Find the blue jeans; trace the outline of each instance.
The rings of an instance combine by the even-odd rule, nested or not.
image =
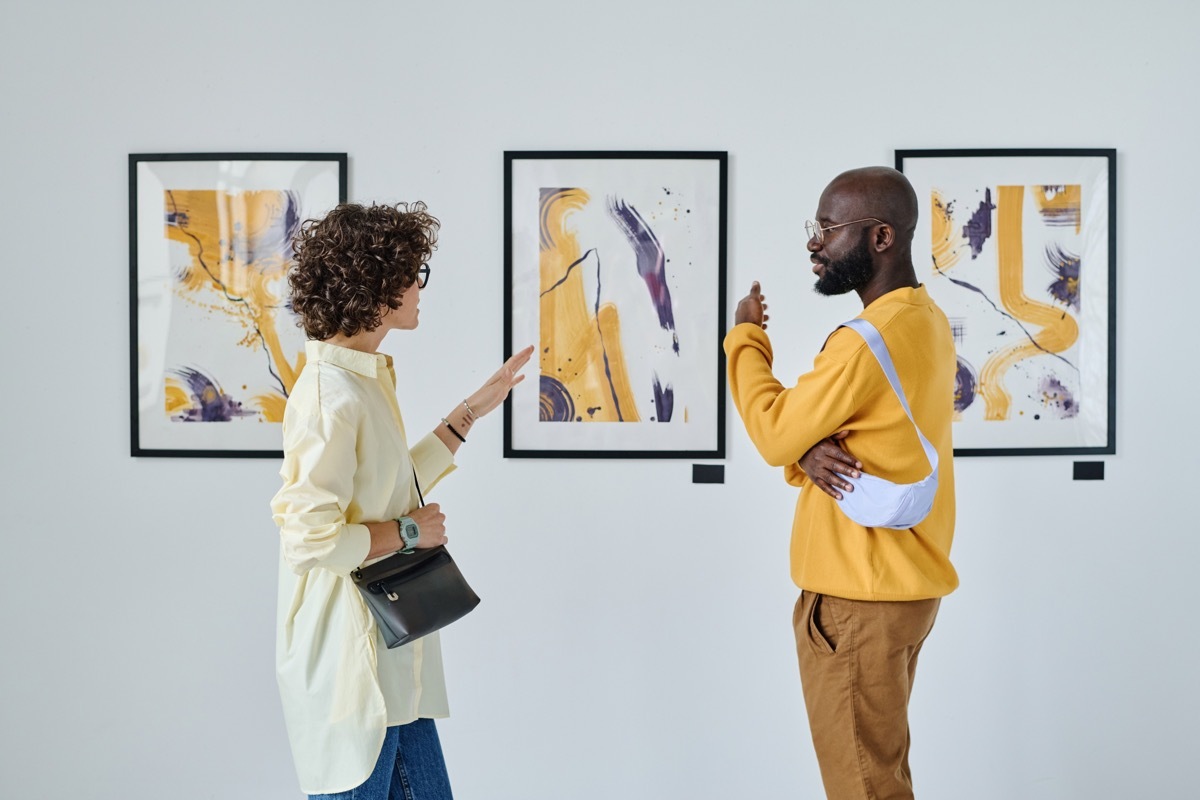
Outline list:
[[[310,800],[452,800],[452,794],[438,734],[433,719],[419,719],[406,725],[389,727],[375,769],[364,783],[352,790],[333,794],[309,795]]]

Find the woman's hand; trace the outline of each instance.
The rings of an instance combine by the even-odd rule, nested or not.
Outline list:
[[[525,376],[518,373],[529,361],[534,350],[532,345],[511,356],[498,371],[477,391],[467,399],[467,403],[476,417],[481,417],[489,413],[504,402],[513,387],[523,381]]]
[[[432,503],[413,510],[409,515],[418,526],[419,530],[419,538],[415,547],[419,549],[426,549],[446,544],[448,540],[445,534],[445,515],[441,512],[439,503]]]
[[[816,486],[837,500],[843,499],[838,489],[853,492],[853,486],[841,476],[860,477],[861,463],[848,453],[844,451],[836,444],[848,435],[849,431],[840,431],[829,438],[817,443],[799,460],[799,466]]]

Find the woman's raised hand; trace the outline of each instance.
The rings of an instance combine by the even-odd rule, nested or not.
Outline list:
[[[529,362],[535,348],[531,345],[510,357],[498,371],[478,390],[468,398],[467,402],[475,416],[482,417],[496,408],[505,400],[512,388],[524,380],[524,375],[519,374],[521,369]]]

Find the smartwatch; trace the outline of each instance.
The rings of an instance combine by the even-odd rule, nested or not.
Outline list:
[[[406,554],[412,554],[419,539],[419,526],[411,517],[403,516],[396,519],[399,527],[400,534],[404,547],[400,552]]]

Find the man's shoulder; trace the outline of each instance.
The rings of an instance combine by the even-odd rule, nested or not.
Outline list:
[[[843,325],[833,331],[826,340],[821,352],[821,356],[841,364],[848,364],[863,353],[867,346],[865,341],[857,332]]]

